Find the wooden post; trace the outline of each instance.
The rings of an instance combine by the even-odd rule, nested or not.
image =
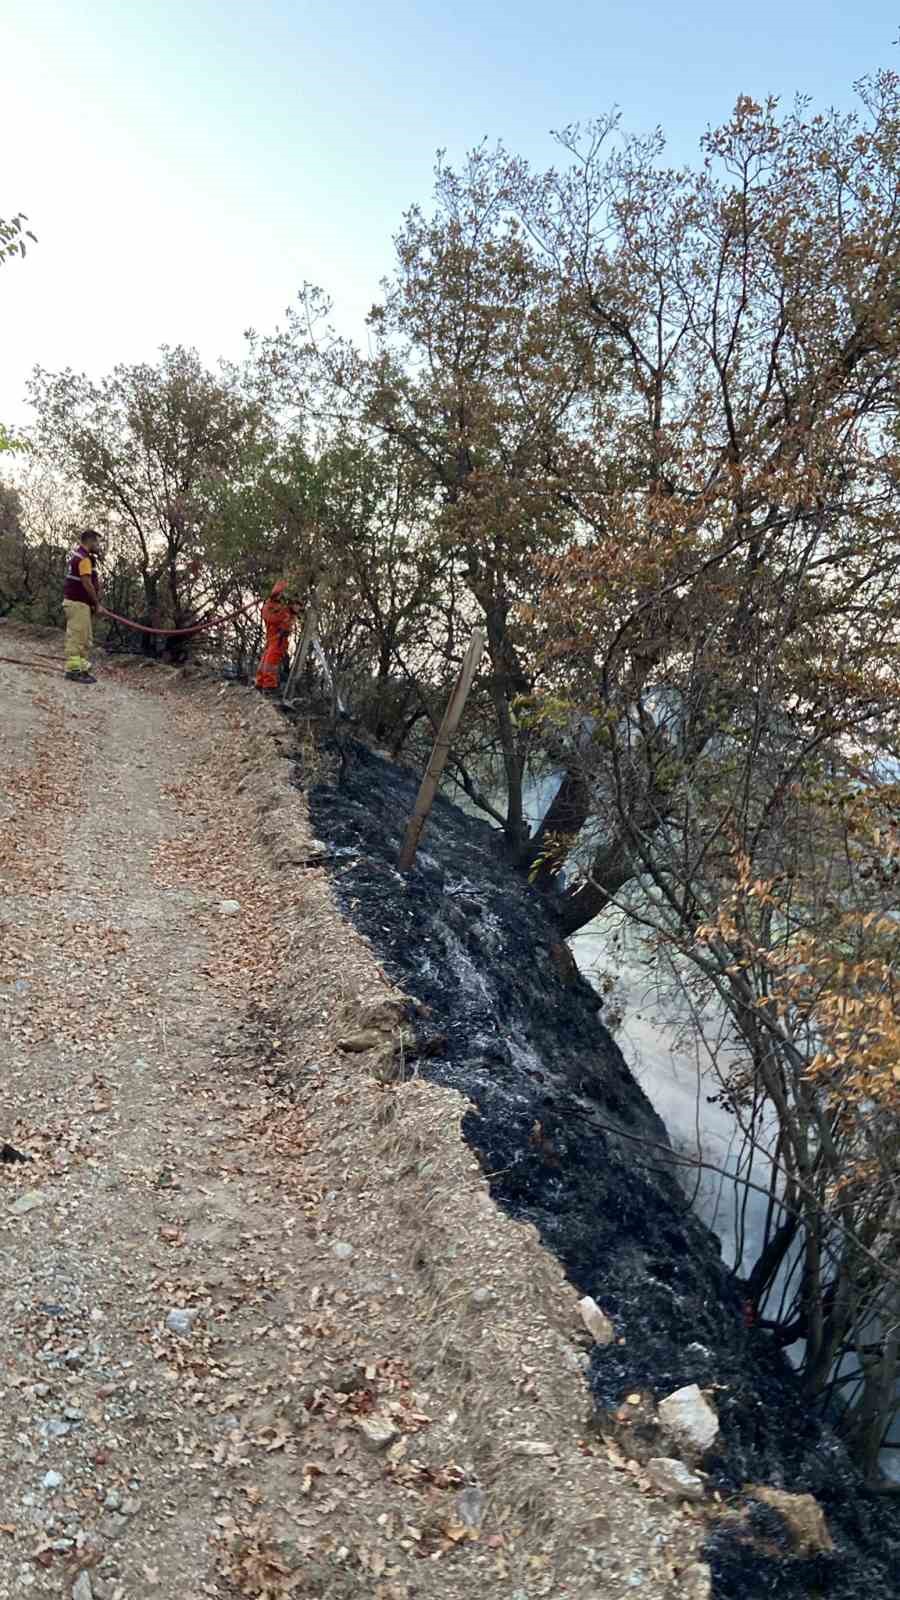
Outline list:
[[[318,590],[316,589],[310,597],[305,616],[301,639],[285,685],[282,702],[287,707],[291,706],[294,687],[304,667],[315,635],[318,619]]]
[[[439,782],[485,645],[485,634],[480,628],[475,628],[435,741],[431,757],[420,787],[398,860],[400,871],[408,871],[414,860],[424,825],[430,811]]]

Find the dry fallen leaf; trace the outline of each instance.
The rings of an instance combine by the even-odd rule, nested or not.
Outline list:
[[[468,1540],[475,1541],[479,1540],[479,1531],[461,1521],[452,1518],[441,1525],[441,1533],[454,1543],[460,1543]]]

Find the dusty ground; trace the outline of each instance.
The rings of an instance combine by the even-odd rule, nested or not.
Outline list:
[[[0,1600],[28,1593],[98,1600],[282,1595],[403,1597],[701,1597],[706,1574],[692,1567],[703,1530],[690,1508],[668,1505],[590,1429],[579,1363],[587,1347],[571,1291],[533,1233],[499,1214],[459,1133],[460,1097],[417,1081],[385,1082],[376,1054],[338,1048],[359,1014],[356,996],[391,998],[371,954],[334,908],[283,753],[278,713],[243,690],[191,686],[157,668],[106,668],[90,691],[0,662],[0,1038],[0,1137],[34,1160],[0,1166]],[[29,661],[58,648],[55,635],[3,626],[0,652]]]

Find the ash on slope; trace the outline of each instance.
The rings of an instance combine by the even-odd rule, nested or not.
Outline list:
[[[598,1016],[598,996],[576,970],[554,927],[547,903],[509,867],[499,834],[438,796],[412,873],[402,876],[394,865],[420,779],[356,742],[344,740],[341,782],[317,784],[308,797],[316,835],[329,846],[335,892],[345,914],[371,942],[391,979],[429,1008],[431,1033],[417,1067],[424,1077],[456,1088],[473,1103],[462,1127],[490,1177],[492,1193],[514,1216],[532,1222],[580,1292],[590,1294],[611,1314],[626,1342],[594,1351],[590,1382],[599,1409],[611,1409],[629,1389],[647,1388],[659,1397],[689,1382],[713,1389],[721,1423],[720,1452],[708,1465],[723,1495],[760,1482],[816,1494],[826,1511],[838,1551],[813,1562],[761,1554],[724,1532],[709,1541],[717,1595],[733,1600],[803,1600],[808,1595],[855,1600],[900,1595],[900,1529],[894,1508],[866,1492],[837,1440],[806,1408],[795,1375],[766,1337],[743,1326],[740,1287],[722,1265],[715,1237],[691,1215],[668,1156],[666,1132]]]

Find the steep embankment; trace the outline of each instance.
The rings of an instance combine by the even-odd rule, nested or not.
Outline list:
[[[340,904],[382,959],[389,976],[429,1008],[419,1032],[414,1071],[430,1081],[456,1088],[473,1103],[462,1128],[490,1178],[491,1192],[513,1216],[533,1222],[580,1292],[592,1295],[615,1319],[621,1342],[594,1352],[590,1380],[598,1406],[609,1412],[634,1390],[660,1396],[691,1382],[714,1394],[721,1423],[720,1442],[705,1464],[724,1499],[757,1482],[815,1493],[828,1514],[837,1550],[787,1557],[783,1527],[760,1507],[741,1526],[726,1520],[709,1542],[718,1595],[735,1598],[900,1594],[900,1533],[894,1511],[864,1491],[832,1435],[807,1413],[791,1370],[765,1337],[745,1327],[738,1286],[722,1266],[715,1239],[692,1218],[667,1160],[664,1130],[597,1015],[598,1001],[555,934],[543,903],[503,862],[496,834],[441,798],[436,802],[414,870],[407,880],[395,871],[396,854],[417,787],[417,776],[383,760],[360,743],[343,741],[339,779],[312,789],[311,820],[330,852],[331,874]]]

